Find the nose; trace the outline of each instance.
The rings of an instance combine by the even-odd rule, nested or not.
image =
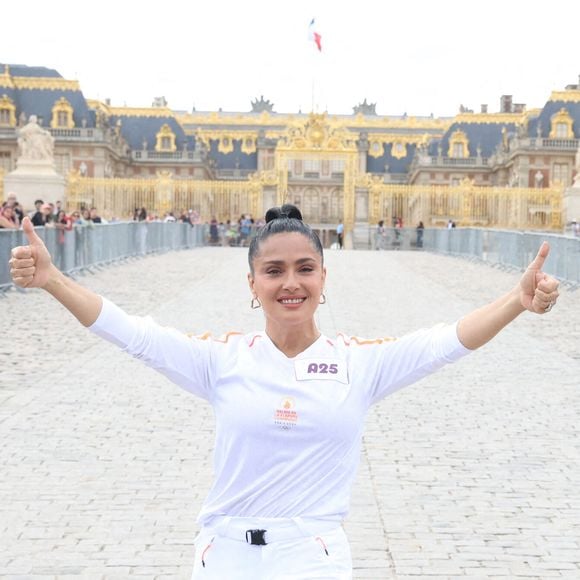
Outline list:
[[[283,286],[284,290],[293,293],[299,288],[299,284],[297,280],[296,276],[294,272],[288,272],[284,280]]]

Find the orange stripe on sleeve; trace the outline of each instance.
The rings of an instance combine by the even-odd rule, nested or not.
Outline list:
[[[230,337],[243,334],[240,332],[234,331],[230,331],[221,337],[217,338],[213,338],[214,342],[226,343],[229,341]],[[201,335],[196,335],[192,333],[186,334],[191,338],[196,338],[200,340],[208,340],[212,339],[212,334],[209,331]]]
[[[389,342],[393,342],[398,339],[395,337],[385,337],[373,339],[365,339],[358,337],[354,336],[348,337],[343,334],[338,334],[338,337],[341,338],[346,346],[350,346],[352,342],[358,345],[370,345],[381,344]]]

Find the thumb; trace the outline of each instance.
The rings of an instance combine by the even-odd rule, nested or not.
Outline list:
[[[541,270],[548,255],[550,250],[550,247],[548,243],[544,241],[540,247],[538,253],[534,259],[529,266],[529,268],[537,270]]]
[[[29,217],[25,216],[22,222],[22,228],[27,238],[28,242],[31,246],[37,246],[44,245],[44,243],[40,237],[39,237],[34,228]]]

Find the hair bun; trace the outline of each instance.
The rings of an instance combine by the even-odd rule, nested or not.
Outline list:
[[[303,220],[302,215],[299,209],[295,206],[291,204],[285,204],[281,207],[277,207],[271,208],[267,211],[265,215],[265,219],[266,223],[267,223],[276,219],[297,219],[301,221]]]

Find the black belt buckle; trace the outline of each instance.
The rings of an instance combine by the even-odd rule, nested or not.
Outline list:
[[[264,536],[267,530],[259,529],[253,530],[246,530],[246,539],[247,543],[254,545],[267,545]]]

